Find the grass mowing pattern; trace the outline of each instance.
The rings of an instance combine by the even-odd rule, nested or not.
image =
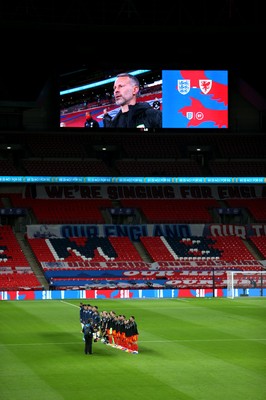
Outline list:
[[[73,400],[87,399],[100,400],[114,397],[118,400],[215,400],[235,399],[266,400],[266,298],[241,298],[232,300],[219,298],[194,299],[121,300],[84,300],[88,303],[98,305],[99,311],[106,310],[135,316],[139,332],[139,354],[132,354],[107,346],[100,342],[93,343],[93,355],[85,356],[79,320],[79,301],[0,301],[1,318],[0,341],[1,366],[0,381],[0,400]]]

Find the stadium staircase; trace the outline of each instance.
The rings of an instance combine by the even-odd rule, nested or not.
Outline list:
[[[133,242],[134,245],[136,249],[140,255],[144,262],[152,263],[153,261],[149,254],[148,254],[147,250],[146,250],[141,242]]]
[[[22,250],[26,258],[27,259],[32,270],[45,289],[48,290],[49,288],[49,284],[46,279],[42,270],[39,266],[33,254],[24,237],[23,233],[16,232],[15,235]]]
[[[264,258],[260,251],[256,248],[255,244],[249,239],[244,241],[245,244],[250,253],[255,257],[255,259],[259,260],[263,260]]]

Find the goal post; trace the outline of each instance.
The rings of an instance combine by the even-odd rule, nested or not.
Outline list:
[[[251,289],[256,289],[261,292],[261,296],[263,295],[263,291],[266,287],[266,271],[236,271],[229,270],[227,273],[227,297],[233,299],[239,296],[248,296]]]

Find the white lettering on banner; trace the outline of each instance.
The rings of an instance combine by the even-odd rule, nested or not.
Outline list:
[[[8,292],[6,291],[1,291],[0,294],[0,300],[8,300],[9,299]]]
[[[79,293],[79,298],[84,299],[86,298],[86,290],[80,290]]]
[[[237,236],[242,238],[243,239],[247,238],[247,234],[246,227],[242,225],[235,225],[227,224],[229,225],[218,224],[220,225],[214,224],[210,224],[209,227],[210,235],[213,236]]]
[[[156,278],[165,277],[169,277],[175,275],[175,271],[124,271],[123,274],[123,276],[128,277],[137,276],[139,275],[143,277],[158,277]]]
[[[110,268],[110,269],[114,268],[118,269],[120,268],[122,269],[130,267],[135,268],[141,268],[145,266],[149,267],[150,265],[149,263],[143,262],[121,262],[115,262],[111,261],[109,262],[105,262],[104,264],[106,268]],[[91,264],[89,261],[87,265],[90,266]],[[103,264],[102,262],[101,265]]]
[[[215,267],[220,266],[225,267],[225,266],[229,267],[240,266],[251,266],[249,267],[258,266],[262,266],[262,262],[258,260],[238,261],[230,261],[230,262],[222,260],[203,260],[201,261],[192,261],[178,262],[172,261],[168,262],[166,261],[162,262],[158,262],[159,265],[163,267],[167,267],[171,268],[176,267],[183,267],[183,268],[187,266],[194,267]]]
[[[52,295],[51,291],[42,291],[42,298],[43,300],[47,300],[52,299]]]
[[[166,285],[173,285],[182,284],[186,286],[190,286],[193,287],[193,285],[199,284],[199,283],[198,279],[184,279],[180,280],[176,279],[177,280],[170,280],[166,282]]]
[[[205,297],[205,290],[203,289],[196,289],[196,297]]]
[[[165,285],[168,286],[177,286],[182,284],[183,282],[183,280],[177,279],[173,279],[175,280],[170,280],[165,282]]]
[[[59,199],[108,199],[112,200],[127,199],[189,199],[205,199],[214,198],[218,199],[241,198],[262,198],[266,197],[266,190],[265,186],[259,185],[248,186],[248,185],[186,185],[151,185],[147,186],[139,185],[100,185],[96,186],[84,185],[41,185],[36,185],[36,198]],[[24,197],[30,197],[26,186],[24,193]]]
[[[211,270],[209,275],[207,271],[195,271],[191,272],[188,270],[183,272],[173,271],[161,271],[161,274],[155,273],[155,272],[151,275],[146,275],[144,271],[134,271],[128,272],[130,271],[124,272],[122,271],[122,278],[129,277],[133,277],[139,279],[148,279],[146,278],[155,279],[160,279],[164,278],[167,279],[166,284],[173,282],[175,280],[180,281],[178,280],[182,278],[185,282],[184,277],[186,278],[190,275],[191,282],[198,282],[200,278],[206,283],[212,285],[213,281],[212,272]],[[225,273],[224,271],[215,271],[215,278],[224,277]],[[116,276],[114,273],[114,277]]]
[[[129,298],[130,297],[129,294],[129,290],[120,290],[120,298]]]
[[[266,235],[266,224],[264,225],[255,224],[253,225],[252,223],[251,227],[255,232],[255,236],[262,236]]]
[[[165,267],[174,267],[189,266],[193,265],[194,262],[185,260],[180,261],[176,260],[177,261],[160,261],[152,264],[152,268],[155,269],[153,268],[159,269]]]

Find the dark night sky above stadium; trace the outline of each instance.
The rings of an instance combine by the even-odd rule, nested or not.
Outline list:
[[[227,69],[236,72],[263,93],[264,56],[261,52],[265,36],[265,15],[260,10],[261,2],[254,0],[248,7],[241,2],[233,1],[221,1],[218,8],[210,1],[196,3],[188,1],[186,5],[172,5],[172,2],[165,1],[159,7],[153,2],[121,1],[109,2],[101,1],[100,5],[92,4],[88,13],[88,2],[80,1],[76,8],[56,3],[49,11],[49,4],[32,7],[32,2],[11,2],[1,6],[0,31],[3,39],[0,85],[0,101],[35,101],[48,79],[56,79],[57,74],[70,70],[77,69],[82,65],[93,66],[110,65],[113,69],[116,63],[128,65],[133,62],[137,68],[190,69]]]

